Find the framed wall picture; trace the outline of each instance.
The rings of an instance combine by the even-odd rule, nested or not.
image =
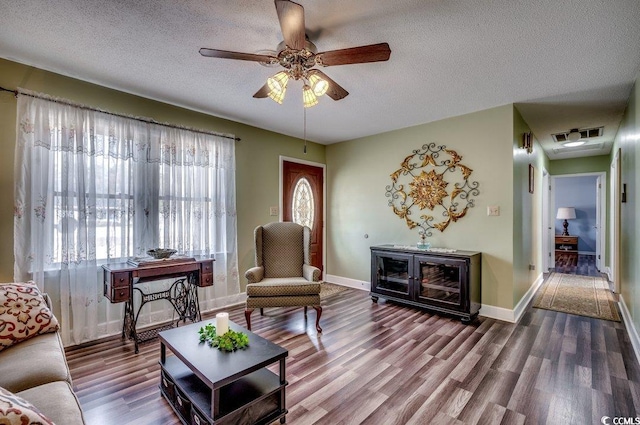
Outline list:
[[[529,184],[529,193],[533,194],[534,192],[534,188],[535,174],[534,176],[535,168],[534,169],[533,165],[529,164],[528,182]]]

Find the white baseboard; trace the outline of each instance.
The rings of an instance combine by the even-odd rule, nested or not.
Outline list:
[[[526,308],[532,299],[544,280],[543,274],[540,274],[529,289],[521,299],[513,310],[489,305],[482,305],[479,315],[512,323],[517,323],[525,312]]]
[[[620,293],[619,298],[619,304],[625,326],[627,330],[635,355],[637,360],[640,361],[640,338],[637,331],[623,297]]]
[[[613,282],[613,280],[612,271],[610,267],[606,266],[603,268],[603,272],[607,275],[609,281],[612,282]]]
[[[246,292],[242,292],[244,293],[235,294],[224,297],[214,298],[209,299],[200,301],[200,308],[202,313],[208,312],[225,307],[229,307],[244,303],[245,303],[247,298]]]
[[[483,316],[499,320],[515,323],[519,320],[531,300],[542,283],[544,278],[541,273],[534,283],[513,310],[489,305],[482,305],[479,314]],[[367,291],[371,291],[371,283],[354,279],[334,275],[326,274],[324,281],[348,287]]]
[[[539,274],[535,281],[529,289],[521,299],[516,306],[514,310],[515,314],[515,322],[518,322],[524,313],[528,305],[534,297],[537,291],[540,287],[544,280],[543,274]]]
[[[324,281],[348,287],[367,291],[371,291],[371,283],[354,279],[348,278],[332,275],[326,274]]]
[[[512,323],[515,323],[515,317],[514,310],[488,305],[482,304],[479,314],[481,316],[498,320],[505,321]]]

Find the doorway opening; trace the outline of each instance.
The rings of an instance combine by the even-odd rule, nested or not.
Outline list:
[[[606,172],[551,176],[549,197],[547,214],[549,234],[554,243],[550,258],[551,270],[588,275],[597,275],[605,269],[606,245]]]

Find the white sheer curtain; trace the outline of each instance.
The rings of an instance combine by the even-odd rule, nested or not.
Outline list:
[[[103,297],[101,264],[111,261],[125,261],[128,257],[141,255],[153,247],[172,247],[187,255],[216,255],[214,288],[199,289],[201,302],[206,309],[229,302],[240,292],[237,265],[235,193],[235,154],[233,139],[143,122],[22,93],[18,99],[15,186],[14,277],[17,281],[32,279],[58,303],[63,340],[66,345],[79,343],[118,331],[121,325],[122,305],[112,305]],[[160,306],[144,307],[139,324],[169,319],[173,316],[168,302]]]

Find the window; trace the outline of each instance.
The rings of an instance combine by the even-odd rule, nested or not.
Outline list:
[[[294,222],[312,228],[314,219],[314,201],[313,196],[309,182],[306,178],[303,177],[297,182],[293,192],[292,209],[292,217]]]
[[[94,110],[20,91],[17,113],[15,202],[14,277],[20,281],[32,280],[55,297],[54,302],[64,307],[60,315],[64,343],[79,343],[94,338],[120,314],[120,309],[109,305],[97,308],[102,298],[101,265],[107,261],[123,261],[129,257],[144,255],[148,249],[159,247],[176,249],[185,255],[215,255],[215,286],[202,290],[201,301],[231,297],[240,292],[237,264],[235,193],[235,142],[232,138],[151,123]]]

